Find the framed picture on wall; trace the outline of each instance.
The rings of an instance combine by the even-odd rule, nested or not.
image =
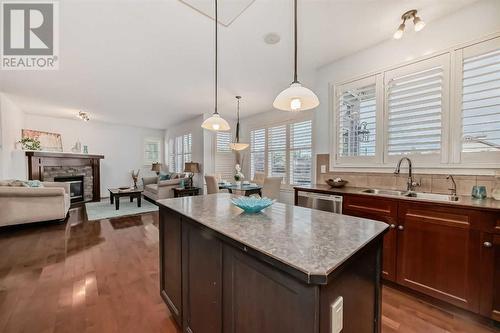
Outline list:
[[[38,139],[40,142],[41,150],[45,151],[62,152],[63,150],[61,135],[62,134],[41,131],[35,130],[26,129],[22,129],[22,138],[29,138]]]

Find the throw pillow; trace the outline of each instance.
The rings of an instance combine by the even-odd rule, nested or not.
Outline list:
[[[160,182],[162,180],[169,180],[170,178],[170,174],[165,174],[160,172],[159,177]]]
[[[24,182],[27,186],[28,187],[36,188],[39,187],[43,187],[43,184],[38,180],[29,180]]]

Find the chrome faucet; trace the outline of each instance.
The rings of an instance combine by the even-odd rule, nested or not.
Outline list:
[[[452,197],[456,197],[457,195],[457,190],[456,183],[452,175],[448,175],[446,178],[447,180],[451,180],[452,184],[452,188],[449,188],[450,192],[451,190],[451,195]]]
[[[401,163],[405,160],[408,162],[408,172],[407,187],[407,191],[412,191],[416,188],[415,187],[421,185],[413,180],[412,169],[412,164],[411,160],[407,157],[402,157],[398,162],[396,168],[394,172],[395,175],[400,174]]]

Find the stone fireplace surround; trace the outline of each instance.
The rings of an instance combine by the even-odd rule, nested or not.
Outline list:
[[[28,168],[28,177],[30,180],[53,181],[54,177],[63,176],[84,176],[84,201],[100,201],[100,160],[105,157],[101,155],[80,154],[57,152],[31,151],[26,152]]]
[[[44,168],[43,175],[44,181],[53,181],[57,177],[83,176],[83,180],[84,196],[83,201],[92,201],[93,197],[93,183],[92,166],[50,166]]]

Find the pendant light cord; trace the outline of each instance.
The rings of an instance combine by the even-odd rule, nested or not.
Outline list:
[[[293,83],[298,83],[297,74],[297,51],[298,47],[297,36],[297,20],[298,22],[297,15],[297,0],[294,0],[294,79]]]
[[[236,96],[237,100],[237,117],[236,134],[236,143],[239,143],[239,129],[240,123],[239,125],[240,105],[240,100],[241,96]]]
[[[215,0],[215,109],[214,114],[218,114],[218,0]]]

